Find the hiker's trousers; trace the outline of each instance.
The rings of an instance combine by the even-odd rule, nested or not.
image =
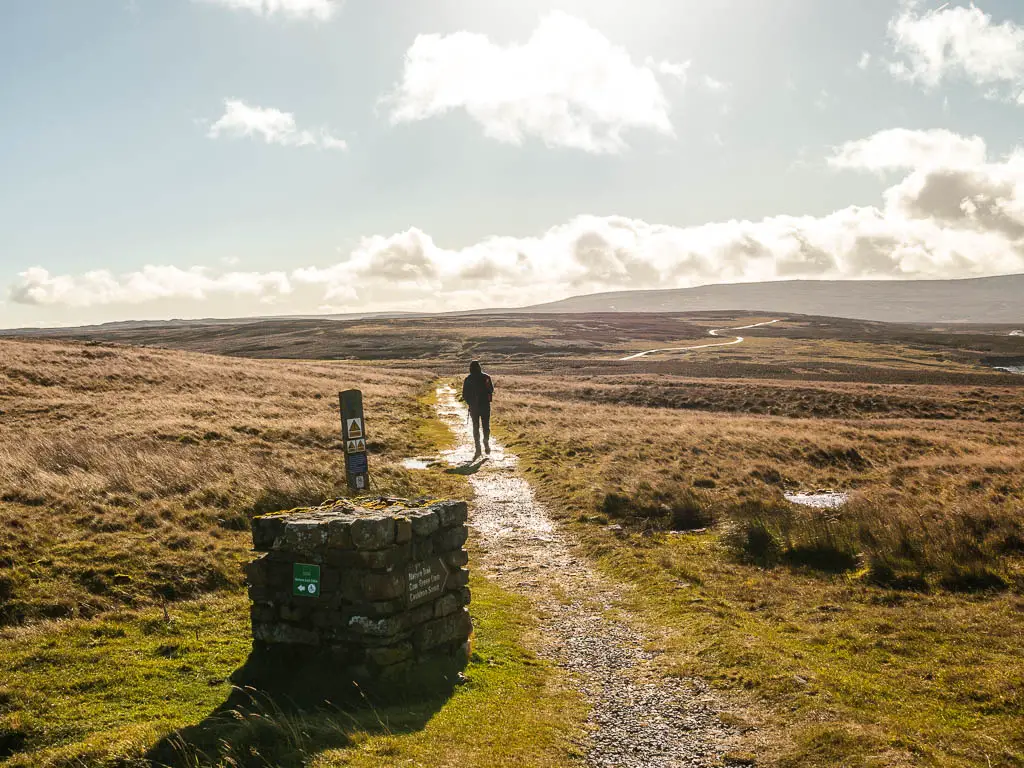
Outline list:
[[[484,442],[489,444],[490,430],[490,408],[488,408],[470,411],[473,427],[473,432],[475,447],[479,453],[481,446],[480,434],[482,426]]]

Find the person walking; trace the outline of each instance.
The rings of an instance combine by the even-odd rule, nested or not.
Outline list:
[[[482,371],[479,361],[473,361],[470,366],[470,372],[464,381],[462,391],[462,399],[467,405],[472,420],[475,449],[474,460],[481,458],[481,426],[483,433],[483,446],[486,453],[490,455],[490,413],[494,387],[491,377]]]

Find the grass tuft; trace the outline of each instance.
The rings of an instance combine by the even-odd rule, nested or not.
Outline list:
[[[963,568],[953,565],[940,577],[940,583],[944,588],[954,592],[996,592],[1006,590],[1009,586],[1007,580],[999,574],[986,567]]]
[[[625,522],[636,528],[650,530],[690,531],[710,527],[714,521],[711,509],[704,499],[690,489],[658,488],[646,483],[642,483],[632,490],[619,489],[605,493],[599,507],[600,513],[606,517]]]

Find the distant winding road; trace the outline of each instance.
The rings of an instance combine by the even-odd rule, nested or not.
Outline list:
[[[657,353],[668,352],[686,351],[728,346],[737,345],[743,343],[746,339],[742,336],[736,336],[733,340],[726,342],[720,342],[693,346],[674,348],[663,348],[645,351],[622,358],[621,361],[628,361],[637,359]],[[709,336],[718,337],[720,333],[727,331],[745,330],[770,325],[779,322],[779,319],[769,321],[740,327],[732,328],[714,329],[709,331]]]

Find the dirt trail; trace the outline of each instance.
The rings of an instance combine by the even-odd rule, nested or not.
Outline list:
[[[517,457],[492,441],[492,456],[469,479],[475,491],[475,508],[470,520],[486,574],[506,588],[529,596],[541,617],[539,653],[567,670],[589,703],[591,735],[586,748],[588,765],[598,768],[664,768],[716,766],[736,735],[718,719],[723,704],[702,680],[662,677],[655,667],[655,655],[645,650],[645,638],[634,628],[635,622],[611,617],[612,610],[622,617],[622,594],[626,588],[610,582],[573,554],[569,535],[558,529],[517,470]],[[461,466],[470,464],[474,450],[465,410],[450,387],[438,389],[438,414],[458,437],[460,447],[445,454],[449,463]]]
[[[741,336],[737,336],[732,341],[706,344],[693,346],[672,348],[663,348],[645,351],[622,358],[621,361],[628,361],[638,359],[653,354],[665,352],[686,351],[728,346],[742,344],[746,339]],[[779,319],[769,321],[735,328],[714,329],[709,331],[710,336],[718,337],[721,332],[728,331],[746,330],[769,325],[779,322]]]

